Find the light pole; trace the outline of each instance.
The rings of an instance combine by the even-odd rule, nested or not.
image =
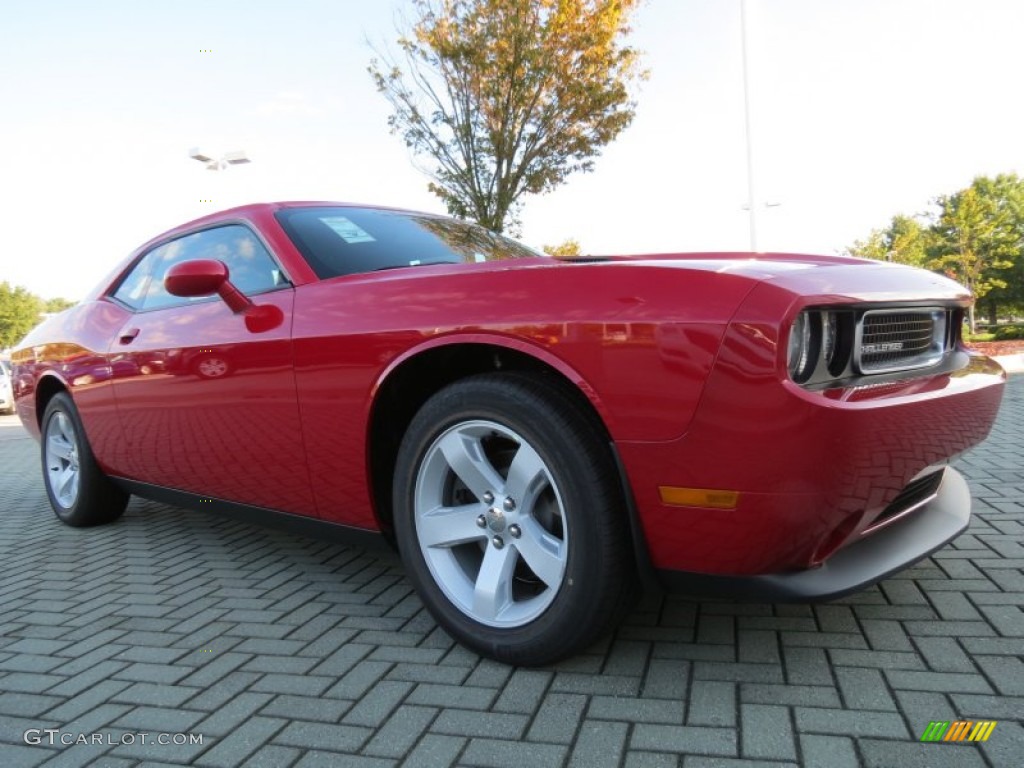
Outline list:
[[[757,213],[752,130],[752,115],[750,93],[750,56],[748,50],[749,44],[747,18],[747,0],[741,0],[741,22],[744,102],[748,193],[747,207],[749,219],[749,237],[750,249],[753,253],[757,251]]]

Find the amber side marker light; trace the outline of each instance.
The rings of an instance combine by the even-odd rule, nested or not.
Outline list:
[[[736,508],[740,492],[723,490],[686,488],[666,486],[659,486],[659,491],[662,502],[669,505],[699,507],[715,509],[732,510]]]

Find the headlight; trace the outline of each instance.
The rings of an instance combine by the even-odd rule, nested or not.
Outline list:
[[[816,360],[812,347],[812,325],[809,313],[805,311],[800,313],[796,318],[790,331],[788,347],[788,367],[791,378],[798,383],[805,382],[813,371]]]
[[[795,383],[819,385],[843,376],[848,367],[854,332],[854,316],[852,312],[843,310],[812,309],[800,312],[794,320],[788,339],[787,362],[789,375]]]

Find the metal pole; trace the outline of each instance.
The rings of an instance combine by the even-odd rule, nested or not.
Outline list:
[[[750,62],[747,17],[747,0],[741,0],[741,18],[743,73],[746,143],[746,154],[748,189],[749,241],[751,252],[757,252],[757,200],[755,183],[752,119],[750,92]]]

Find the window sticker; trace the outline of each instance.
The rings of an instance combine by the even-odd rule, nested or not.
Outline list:
[[[345,217],[339,216],[334,216],[330,217],[322,217],[321,221],[329,227],[347,243],[351,244],[365,242],[374,242],[375,238],[360,227]]]

